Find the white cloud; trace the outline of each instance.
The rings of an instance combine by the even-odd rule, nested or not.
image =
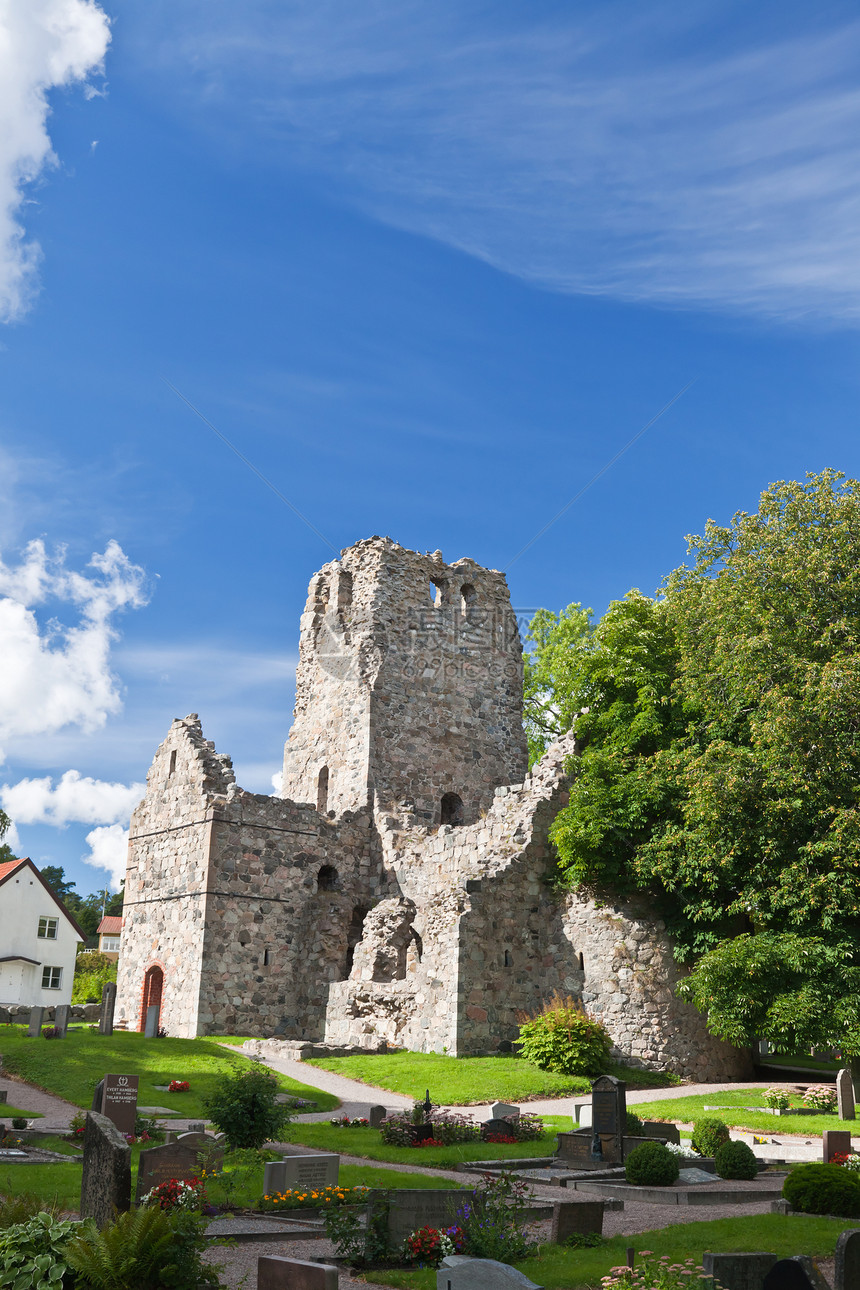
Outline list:
[[[131,812],[144,795],[145,783],[126,784],[107,782],[82,776],[75,769],[63,773],[55,788],[50,777],[21,779],[17,784],[0,786],[0,804],[16,825],[47,824],[62,827],[70,823],[95,824],[121,824],[127,822]]]
[[[41,540],[30,543],[20,564],[8,565],[0,557],[0,655],[4,661],[0,674],[0,741],[7,745],[18,737],[50,734],[72,725],[89,732],[98,728],[122,706],[118,683],[110,668],[111,645],[117,634],[112,620],[119,611],[146,604],[143,569],[131,563],[116,542],[109,542],[103,554],[94,554],[84,574],[66,569],[64,549],[49,556]],[[63,625],[54,618],[41,625],[33,609],[51,602],[73,607],[78,616],[74,625]]]
[[[551,20],[544,5],[507,11],[444,0],[432,7],[403,0],[371,0],[350,10],[329,0],[300,0],[279,9],[259,0],[241,6],[209,0],[184,6],[182,18],[161,33],[160,61],[195,70],[182,80],[185,93],[198,92],[201,114],[221,138],[230,115],[253,112],[256,138],[265,132],[294,161],[337,177],[338,188],[377,218],[445,242],[511,273],[554,290],[685,305],[695,303],[783,317],[815,316],[856,323],[860,316],[860,23],[823,29],[825,17],[814,10],[768,26],[730,6],[653,6],[557,7]]]
[[[86,835],[86,841],[90,848],[90,853],[82,857],[85,863],[104,870],[110,875],[110,885],[113,890],[117,890],[126,873],[126,868],[129,831],[118,824],[95,828]]]
[[[27,199],[27,187],[55,160],[46,126],[50,108],[47,94],[51,89],[86,81],[87,76],[100,68],[110,40],[109,18],[94,0],[5,0],[0,7],[0,320],[8,321],[22,315],[31,298],[40,251],[37,243],[26,240],[20,213]]]

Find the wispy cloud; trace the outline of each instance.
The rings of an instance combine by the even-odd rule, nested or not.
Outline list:
[[[860,314],[860,24],[801,32],[780,21],[781,38],[766,40],[754,25],[745,39],[739,8],[723,6],[724,38],[712,35],[721,6],[703,7],[698,22],[681,6],[608,6],[542,22],[539,7],[522,6],[515,23],[483,5],[378,0],[353,8],[320,0],[298,0],[282,9],[254,0],[240,11],[215,1],[185,9],[183,29],[162,46],[162,58],[190,60],[193,85],[220,130],[227,114],[253,114],[256,130],[277,139],[282,155],[336,179],[339,190],[382,221],[435,238],[548,289],[678,305],[695,304],[789,318],[811,317],[855,323]]]

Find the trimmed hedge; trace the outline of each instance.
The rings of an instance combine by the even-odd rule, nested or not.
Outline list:
[[[677,1157],[661,1143],[656,1140],[640,1144],[629,1155],[625,1163],[625,1176],[628,1183],[643,1186],[668,1186],[677,1181],[679,1174],[679,1165]]]
[[[785,1181],[782,1194],[793,1208],[805,1213],[829,1215],[852,1218],[860,1217],[860,1175],[834,1164],[812,1163],[794,1168]]]
[[[745,1143],[741,1141],[729,1141],[720,1146],[715,1155],[715,1166],[717,1174],[723,1179],[744,1180],[751,1180],[756,1178],[758,1171],[758,1162],[751,1148]]]
[[[723,1144],[730,1142],[730,1134],[728,1126],[722,1121],[715,1117],[705,1117],[694,1121],[691,1143],[695,1151],[705,1157],[715,1157],[718,1150]]]

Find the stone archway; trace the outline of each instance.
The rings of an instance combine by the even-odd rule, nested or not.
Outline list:
[[[141,1000],[141,1008],[138,1028],[139,1032],[144,1032],[148,1008],[156,1005],[159,1009],[157,1031],[160,1027],[161,1007],[164,977],[163,970],[160,965],[153,965],[145,971]]]

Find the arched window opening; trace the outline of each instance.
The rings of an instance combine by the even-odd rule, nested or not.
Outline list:
[[[175,774],[177,757],[177,752],[175,749],[171,751],[169,765],[169,777],[171,777]]]
[[[510,951],[506,949],[504,952],[504,967],[511,967],[511,956]]]
[[[273,959],[273,950],[269,948],[264,949],[263,962],[263,966],[271,966]]]
[[[581,951],[578,956],[579,970],[584,972],[584,957]]]
[[[458,826],[464,823],[463,801],[456,793],[445,793],[441,800],[441,824],[446,825]]]
[[[473,585],[469,584],[465,584],[461,587],[460,594],[460,603],[461,615],[465,618],[469,617],[477,602],[477,594]]]
[[[326,813],[328,806],[329,778],[329,770],[327,766],[323,766],[318,773],[317,792],[317,810],[321,813]]]
[[[336,606],[338,610],[343,610],[349,607],[352,602],[353,590],[353,578],[351,573],[343,569],[339,574],[337,584],[337,591]]]
[[[367,906],[356,906],[352,912],[350,924],[347,933],[347,946],[344,975],[347,980],[350,976],[353,965],[356,947],[362,938],[364,922],[369,910]]]
[[[444,580],[435,578],[430,578],[429,589],[430,601],[433,606],[439,607],[444,603],[445,595],[445,585]]]
[[[317,891],[329,891],[336,890],[338,886],[338,873],[335,867],[327,864],[320,868],[317,879]]]

